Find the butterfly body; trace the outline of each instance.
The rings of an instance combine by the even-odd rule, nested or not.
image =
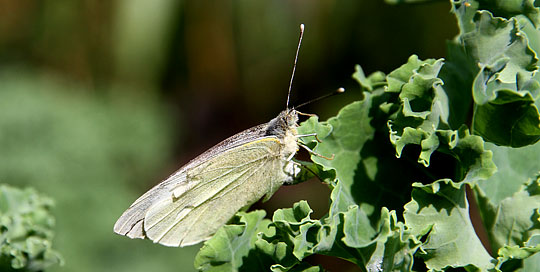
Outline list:
[[[116,222],[114,229],[116,233],[133,238],[147,238],[155,242],[168,246],[185,246],[195,244],[208,239],[240,209],[252,204],[264,196],[266,200],[284,183],[291,183],[300,170],[292,160],[298,149],[297,125],[298,117],[296,110],[286,109],[269,122],[243,131],[223,141],[189,162],[172,175],[151,189],[135,201]]]

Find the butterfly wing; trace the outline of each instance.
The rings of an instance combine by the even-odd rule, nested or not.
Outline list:
[[[126,213],[131,214],[144,214],[144,218],[139,217],[135,220],[126,220],[124,232],[131,223],[131,226],[125,235],[141,238],[146,237],[158,243],[169,246],[183,246],[195,244],[207,239],[232,217],[239,209],[253,203],[266,194],[272,194],[287,178],[287,174],[283,171],[286,161],[282,159],[281,151],[282,143],[275,137],[264,137],[226,150],[196,166],[186,168],[152,189],[136,201]],[[129,213],[133,207],[134,211]]]
[[[262,124],[241,132],[232,136],[206,151],[196,158],[189,162],[168,178],[149,190],[135,201],[122,215],[117,221],[114,226],[114,231],[119,234],[127,236],[131,238],[145,238],[143,227],[143,223],[146,213],[151,206],[165,198],[169,197],[174,188],[183,186],[186,182],[186,170],[197,166],[207,161],[233,147],[239,146],[258,139],[264,137],[265,131],[267,124]]]
[[[135,201],[122,215],[117,221],[114,226],[114,231],[119,234],[128,236],[130,238],[145,238],[143,227],[143,221],[146,213],[151,206],[162,199],[169,197],[172,190],[179,184],[183,184],[185,181],[185,175],[181,169],[170,177],[149,190]]]
[[[173,189],[171,197],[163,199],[148,209],[144,222],[144,229],[147,237],[156,242],[170,246],[184,246],[198,243],[209,238],[241,208],[253,203],[268,193],[273,193],[287,177],[283,171],[284,163],[280,155],[281,143],[275,137],[270,137],[251,142],[226,151],[212,159],[186,172],[186,183]]]

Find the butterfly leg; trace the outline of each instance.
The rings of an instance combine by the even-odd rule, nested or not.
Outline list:
[[[298,138],[306,137],[315,136],[316,138],[317,134],[315,133],[312,133],[308,134],[301,134],[294,136]]]
[[[319,117],[315,114],[309,113],[305,113],[297,111],[295,112],[299,115],[301,115],[311,117]]]
[[[317,153],[311,149],[307,146],[301,143],[298,143],[298,145],[302,147],[311,154],[328,160],[333,160],[335,156],[333,153],[331,157],[327,157],[318,153]]]
[[[311,134],[306,134],[296,135],[297,138],[308,137],[312,137],[313,135],[316,139],[318,143],[322,143],[322,141],[318,138],[317,133],[309,133]]]

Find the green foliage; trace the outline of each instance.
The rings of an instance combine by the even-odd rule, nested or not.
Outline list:
[[[0,183],[0,271],[42,271],[52,265],[64,263],[59,253],[52,249],[55,220],[50,211],[53,205],[53,201],[51,199],[38,194],[35,190],[28,188],[23,190]]]
[[[413,234],[419,237],[426,235],[427,239],[422,245],[419,255],[424,260],[427,267],[439,271],[448,266],[457,267],[473,266],[485,272],[492,267],[491,257],[485,249],[476,234],[469,216],[469,206],[466,198],[464,185],[456,184],[450,180],[444,179],[428,185],[414,184],[415,188],[412,194],[412,201],[405,206],[406,211],[404,213],[405,223]]]
[[[535,74],[537,68],[536,48],[529,45],[528,37],[540,34],[533,26],[539,22],[538,7],[531,1],[450,1],[461,32],[453,41],[448,41],[448,58],[421,60],[413,54],[407,63],[386,75],[380,72],[366,76],[359,66],[353,76],[359,84],[364,98],[342,108],[336,116],[322,122],[315,117],[310,118],[299,127],[300,134],[316,132],[322,143],[310,138],[303,139],[315,152],[327,156],[335,155],[333,160],[312,156],[312,167],[332,189],[328,214],[320,219],[311,218],[311,209],[306,201],[297,202],[292,208],[277,210],[270,221],[259,211],[237,214],[232,224],[224,227],[201,249],[194,265],[199,269],[207,271],[230,270],[315,271],[323,269],[305,262],[306,257],[316,254],[334,256],[355,263],[363,271],[408,271],[417,270],[443,271],[458,268],[468,271],[537,271],[540,266],[540,212],[540,166],[540,115],[537,108],[540,85]],[[471,208],[479,212],[483,226],[475,226],[470,215]],[[484,244],[477,235],[484,228],[489,240]]]

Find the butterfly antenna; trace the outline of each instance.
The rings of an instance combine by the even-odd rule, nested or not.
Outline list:
[[[298,44],[295,57],[294,62],[292,73],[288,90],[288,94],[287,98],[286,109],[289,109],[289,103],[292,85],[295,73],[297,62],[299,51],[301,44],[303,36],[304,30],[304,24],[300,24],[300,35]]]
[[[344,88],[339,88],[334,91],[325,95],[319,97],[308,101],[303,103],[293,108],[297,109],[301,107],[326,98],[346,92]]]

